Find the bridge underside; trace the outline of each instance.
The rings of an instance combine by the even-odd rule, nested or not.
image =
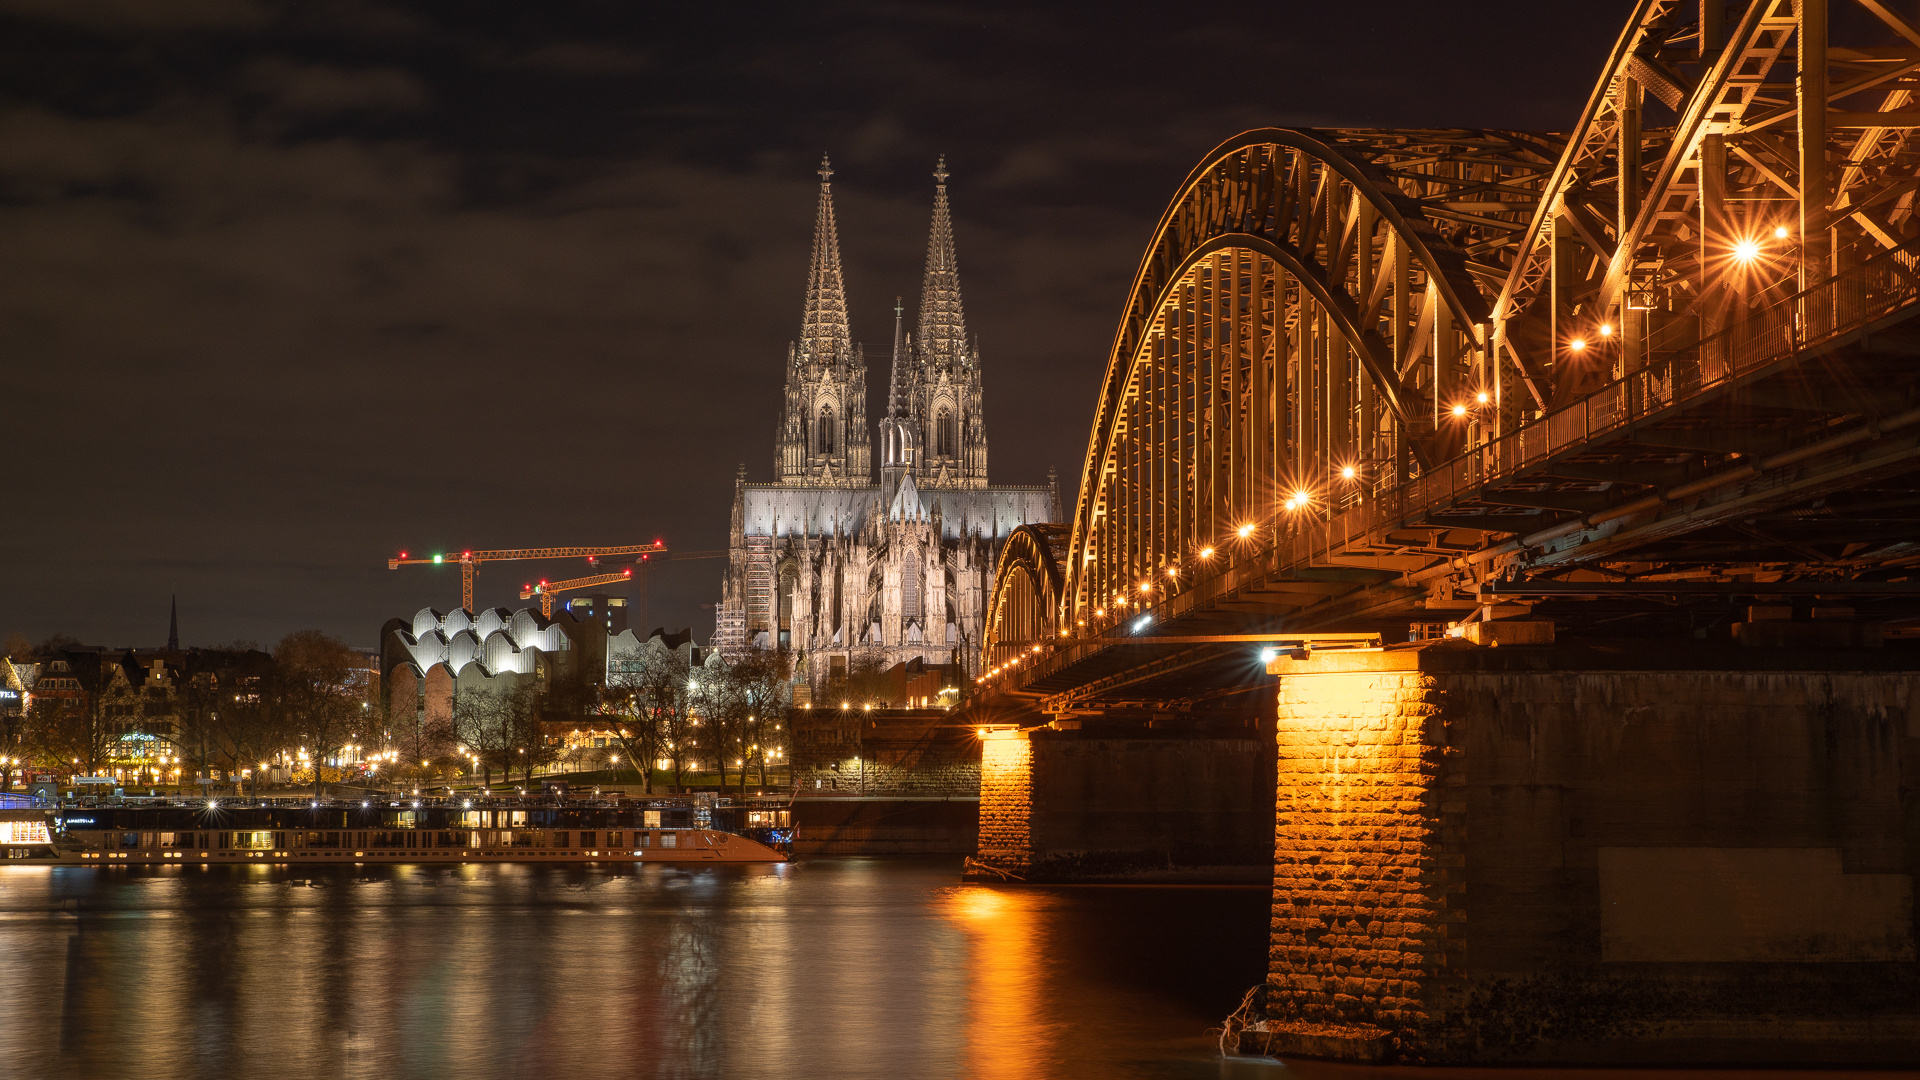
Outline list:
[[[1371,632],[1386,644],[1439,635],[1466,618],[1551,620],[1561,637],[1730,639],[1760,621],[1825,624],[1804,639],[1851,641],[1843,627],[1871,626],[1874,637],[1920,636],[1920,582],[1909,575],[1920,554],[1920,501],[1911,478],[1920,461],[1920,322],[1905,308],[1818,346],[1784,355],[1689,395],[1599,432],[1582,431],[1564,447],[1421,512],[1362,502],[1330,515],[1313,533],[1215,577],[1201,577],[1099,637],[1039,642],[1020,683],[986,699],[997,712],[1024,706],[1040,719],[1106,717],[1129,722],[1243,716],[1267,649],[1320,634]],[[1275,643],[1191,640],[1263,635]]]

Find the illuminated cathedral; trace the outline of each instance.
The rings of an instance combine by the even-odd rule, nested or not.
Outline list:
[[[866,360],[850,333],[828,164],[822,160],[818,210],[800,337],[789,346],[772,484],[737,479],[726,571],[714,643],[723,649],[778,648],[794,653],[797,685],[817,693],[848,671],[918,660],[974,672],[1000,545],[1020,525],[1057,519],[1057,486],[990,486],[980,351],[966,330],[943,158],[937,169],[932,224],[916,323],[910,333],[897,300],[887,402],[875,433],[868,429]]]

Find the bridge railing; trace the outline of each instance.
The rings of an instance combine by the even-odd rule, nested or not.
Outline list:
[[[1716,333],[1675,343],[1657,342],[1658,361],[1485,445],[1472,448],[1384,495],[1281,537],[1262,567],[1226,569],[1221,585],[1230,589],[1242,576],[1312,563],[1381,525],[1407,521],[1447,507],[1489,481],[1518,472],[1564,450],[1714,390],[1727,382],[1847,333],[1920,300],[1920,239],[1916,239],[1756,312]]]
[[[1703,394],[1727,382],[1859,327],[1920,299],[1920,275],[1914,267],[1920,240],[1915,240],[1756,312],[1718,332],[1682,345],[1662,347],[1665,357],[1503,437],[1468,450],[1403,486],[1374,505],[1395,515],[1435,510],[1486,482],[1519,471],[1561,451]]]

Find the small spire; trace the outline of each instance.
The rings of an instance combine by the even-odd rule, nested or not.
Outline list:
[[[823,186],[829,183],[834,171],[831,167],[828,154],[823,152],[823,156],[818,171]]]
[[[903,377],[906,363],[903,323],[903,299],[897,296],[894,310],[896,317],[888,402],[886,415],[890,420],[907,417],[909,409]]]

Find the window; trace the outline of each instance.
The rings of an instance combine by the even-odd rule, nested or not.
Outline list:
[[[952,414],[943,407],[937,414],[936,425],[936,455],[950,457],[955,454],[955,423]]]
[[[584,831],[580,833],[580,847],[591,847],[595,845],[595,841],[596,833],[592,831]]]
[[[608,835],[607,843],[610,848],[617,848],[622,846],[622,841],[623,833],[620,831],[610,831]]]
[[[677,846],[677,834],[670,832],[662,832],[659,846],[665,848],[673,848]]]
[[[823,407],[818,419],[815,452],[821,454],[833,454],[835,444],[835,435],[833,411],[830,407]]]
[[[650,829],[656,829],[661,827],[661,811],[653,810],[648,810],[644,812],[644,825]]]

